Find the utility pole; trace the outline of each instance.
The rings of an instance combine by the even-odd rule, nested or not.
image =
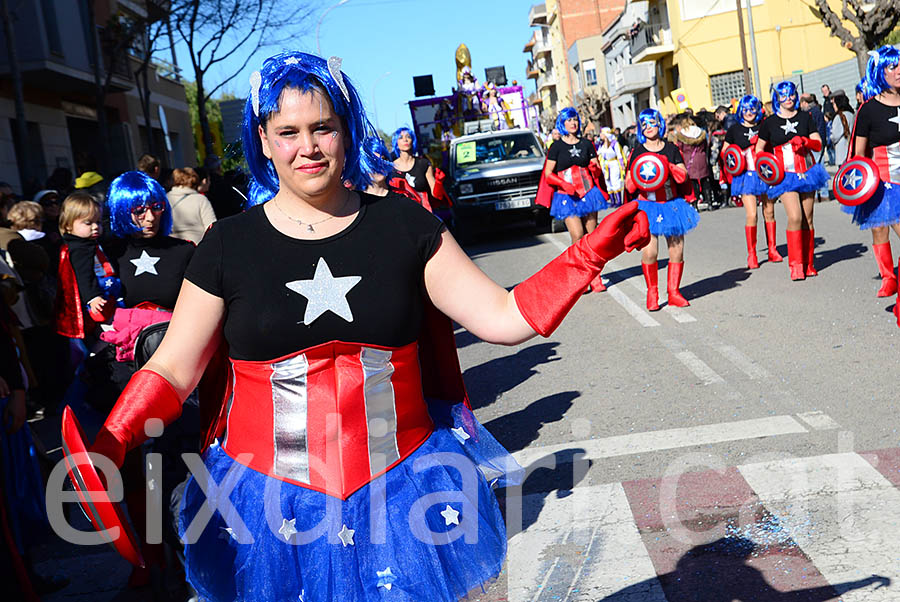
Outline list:
[[[750,38],[751,52],[753,64],[753,74],[757,97],[762,98],[763,92],[760,83],[759,67],[758,63],[754,28],[752,14],[751,0],[746,0],[746,8],[748,15],[748,24],[750,32]]]
[[[738,21],[740,43],[744,82],[746,94],[751,94],[753,89],[751,83],[747,57],[747,54],[742,14],[741,0],[736,0],[736,9]]]

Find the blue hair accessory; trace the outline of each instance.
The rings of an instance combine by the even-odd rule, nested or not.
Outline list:
[[[327,61],[328,70],[341,92],[347,102],[350,103],[350,96],[341,72],[342,59],[340,57],[332,56]]]

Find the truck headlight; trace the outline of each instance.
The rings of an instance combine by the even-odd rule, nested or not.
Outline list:
[[[469,183],[462,183],[459,187],[459,193],[462,195],[473,194],[474,190],[473,184]]]

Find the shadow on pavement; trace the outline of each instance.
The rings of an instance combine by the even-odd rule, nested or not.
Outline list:
[[[523,449],[536,439],[541,428],[545,424],[560,421],[572,405],[574,400],[580,396],[580,392],[572,391],[564,391],[540,399],[521,409],[490,421],[483,425],[508,451],[513,452]]]
[[[866,254],[868,250],[868,246],[858,243],[854,243],[816,253],[815,266],[818,271],[826,269],[832,265],[842,261],[854,259]],[[816,238],[817,246],[824,243],[824,239]]]
[[[737,287],[742,282],[751,276],[751,271],[746,268],[736,268],[689,284],[681,287],[682,294],[689,300],[696,299],[714,293],[723,291]],[[662,290],[664,286],[665,276],[660,273],[660,289]]]
[[[560,360],[555,355],[555,349],[559,343],[542,343],[524,348],[512,355],[494,359],[466,370],[463,376],[474,410],[491,404],[501,395],[527,380],[536,373],[535,367],[542,364]]]
[[[875,575],[855,581],[783,592],[772,587],[766,580],[762,572],[747,563],[748,559],[761,553],[753,542],[743,537],[726,537],[708,544],[695,546],[680,558],[674,571],[632,585],[604,598],[605,602],[624,602],[637,599],[638,594],[646,595],[647,590],[653,587],[652,581],[658,580],[667,599],[682,602],[730,602],[737,600],[744,602],[812,602],[832,600],[847,592],[874,584],[878,587],[889,586],[892,580]]]

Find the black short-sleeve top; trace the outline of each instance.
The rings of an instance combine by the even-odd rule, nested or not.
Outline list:
[[[144,302],[148,302],[170,310],[174,308],[184,278],[185,272],[195,250],[192,242],[161,235],[150,238],[129,238],[110,245],[110,258],[122,283],[122,294],[125,306],[130,308]]]
[[[803,111],[798,111],[793,117],[783,118],[776,114],[771,115],[765,118],[759,127],[759,138],[776,147],[786,143],[796,136],[809,137],[813,134],[819,134],[814,122],[808,113]]]
[[[557,162],[553,173],[558,173],[566,170],[575,165],[585,168],[589,166],[591,159],[597,156],[596,150],[590,142],[586,138],[581,138],[574,144],[569,144],[561,139],[554,141],[548,150],[547,159]]]
[[[873,98],[863,104],[857,112],[855,127],[855,135],[867,138],[869,149],[882,146],[887,146],[900,142],[900,107],[888,106]]]
[[[665,157],[672,164],[683,164],[684,160],[681,152],[673,142],[666,141],[662,150],[656,153]],[[628,165],[630,166],[633,161],[642,154],[654,152],[647,149],[642,143],[638,143],[634,148],[629,156]]]
[[[418,192],[430,192],[430,187],[426,176],[428,168],[432,166],[430,162],[427,158],[421,156],[416,156],[412,168],[408,171],[404,172],[396,170],[399,175],[405,178],[410,185]]]
[[[417,339],[422,321],[425,264],[440,244],[443,223],[416,202],[392,193],[383,198],[360,193],[361,207],[353,222],[338,234],[319,240],[299,240],[283,234],[270,223],[261,205],[215,223],[199,245],[184,277],[200,288],[224,300],[226,310],[224,334],[232,358],[242,360],[270,360],[332,340],[393,347],[405,346]]]
[[[725,140],[729,144],[738,146],[742,150],[751,146],[750,140],[759,133],[759,129],[758,125],[746,126],[741,123],[736,123],[729,128],[726,133]]]

